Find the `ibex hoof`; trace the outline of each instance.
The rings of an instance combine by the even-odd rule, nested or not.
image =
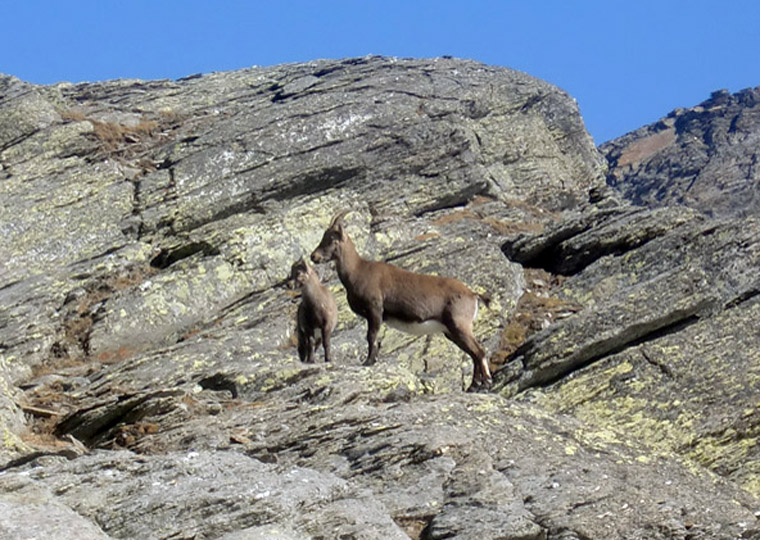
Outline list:
[[[492,380],[490,378],[483,381],[473,381],[469,388],[467,390],[468,393],[483,392],[488,391],[492,384]]]

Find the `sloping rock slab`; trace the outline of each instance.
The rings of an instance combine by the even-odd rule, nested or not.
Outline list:
[[[335,476],[297,467],[275,467],[235,453],[190,452],[181,455],[137,456],[128,452],[101,452],[59,465],[31,469],[28,477],[49,489],[48,500],[44,506],[24,505],[29,518],[43,519],[45,508],[66,505],[93,523],[98,523],[111,537],[157,539],[202,537],[214,539],[237,530],[230,538],[257,538],[272,530],[299,530],[299,537],[326,538],[348,535],[358,538],[388,538],[401,540],[407,538],[379,504]],[[0,477],[0,483],[14,482],[17,476]],[[86,538],[108,538],[103,534]]]
[[[688,211],[664,208],[653,213],[625,208],[572,215],[548,228],[546,233],[517,239],[515,253],[543,253],[533,261],[550,261],[558,268],[585,250],[584,246],[627,245],[624,251],[588,250],[590,264],[578,266],[555,293],[586,307],[578,313],[531,336],[513,355],[509,364],[496,374],[495,390],[509,396],[524,393],[523,399],[534,400],[551,410],[568,413],[608,431],[608,438],[619,441],[633,434],[659,452],[674,453],[735,481],[757,496],[760,492],[754,473],[759,460],[754,448],[758,430],[757,408],[757,375],[760,365],[757,342],[757,298],[760,293],[760,227],[756,220],[707,220]],[[631,227],[619,228],[620,220],[608,216],[652,215],[652,221],[624,219]],[[614,238],[634,238],[659,229],[656,235],[645,242],[619,243]],[[675,215],[671,228],[659,227],[657,220]],[[589,228],[578,227],[579,222],[594,222]]]
[[[760,262],[760,226],[755,220],[721,221],[706,220],[688,210],[666,208],[653,211],[622,206],[569,213],[561,220],[542,233],[519,236],[505,244],[505,251],[525,264],[539,266],[554,271],[565,270],[574,275],[563,284],[561,294],[587,307],[575,316],[559,322],[532,336],[512,355],[513,363],[497,374],[497,387],[511,394],[532,386],[550,383],[577,369],[624,348],[669,332],[757,295],[760,290],[760,278],[755,270]]]
[[[245,373],[242,363],[220,376],[221,363],[190,362],[193,371],[177,372],[168,355],[141,362],[133,360],[95,379],[87,394],[95,398],[130,389],[130,381],[152,381],[160,363],[174,373],[175,396],[146,391],[140,396],[140,415],[112,418],[111,436],[99,439],[101,444],[116,448],[123,444],[142,453],[98,452],[70,461],[34,468],[34,461],[23,474],[56,493],[57,499],[100,524],[105,532],[119,538],[161,530],[161,538],[177,533],[219,535],[250,530],[269,524],[280,530],[329,538],[332,530],[362,538],[376,538],[374,530],[394,538],[401,530],[415,538],[549,538],[562,534],[570,538],[668,538],[691,531],[707,538],[727,538],[757,531],[755,500],[722,478],[683,464],[674,453],[661,452],[653,458],[650,446],[623,438],[611,439],[606,427],[588,424],[561,413],[547,415],[544,406],[510,401],[498,395],[456,393],[426,396],[413,375],[383,361],[370,368],[341,365],[302,365],[273,357],[270,370],[262,357]],[[99,427],[98,408],[110,416],[115,401],[91,402],[77,418]],[[215,509],[213,516],[201,518],[206,505]],[[6,472],[4,478],[16,478],[15,468]]]

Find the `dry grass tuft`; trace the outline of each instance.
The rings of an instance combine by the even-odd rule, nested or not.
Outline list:
[[[51,347],[49,359],[43,364],[36,366],[33,371],[34,377],[58,372],[67,368],[83,365],[89,361],[89,338],[94,322],[94,315],[100,303],[117,293],[140,284],[159,271],[147,264],[134,266],[118,274],[94,280],[86,286],[83,294],[66,306],[66,311],[58,339]],[[134,352],[125,348],[102,355],[97,360],[105,362],[116,362],[129,356]]]
[[[125,126],[120,124],[109,122],[102,122],[90,119],[90,121],[93,125],[95,135],[105,150],[110,151],[114,151],[120,149],[124,144],[137,143],[152,137],[159,131],[159,125],[158,121],[142,119],[136,126]]]
[[[509,236],[521,233],[538,233],[542,231],[544,227],[541,223],[537,222],[515,221],[506,221],[488,217],[484,219],[483,222],[490,226],[497,234],[504,236]]]
[[[492,356],[490,362],[495,369],[506,363],[511,355],[533,334],[552,324],[556,321],[578,312],[582,308],[578,304],[552,295],[552,291],[563,283],[566,278],[537,269],[525,269],[525,275],[528,286],[519,300],[515,310],[510,316],[501,334],[498,349]]]
[[[125,125],[120,123],[98,120],[89,116],[80,109],[67,109],[58,111],[64,122],[88,122],[93,126],[93,130],[89,137],[97,143],[101,153],[95,157],[106,157],[129,161],[135,160],[132,166],[139,168],[145,172],[149,172],[155,169],[155,165],[147,158],[149,151],[157,146],[166,142],[170,137],[170,133],[180,128],[185,118],[181,115],[171,111],[162,111],[142,117],[136,125]]]
[[[431,221],[431,224],[435,226],[440,226],[447,225],[467,219],[481,219],[477,215],[468,208],[464,208],[464,209],[452,211]]]

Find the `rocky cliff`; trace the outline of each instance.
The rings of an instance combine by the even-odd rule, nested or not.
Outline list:
[[[694,107],[676,109],[659,121],[604,144],[600,148],[610,163],[609,182],[635,203],[652,206],[683,205],[695,208],[708,215],[720,217],[739,216],[756,216],[760,210],[760,166],[758,162],[758,147],[760,143],[760,86],[732,94],[724,90],[714,92],[709,99]]]
[[[652,209],[631,206],[604,187],[605,163],[587,135],[573,100],[558,89],[519,72],[448,58],[422,61],[371,57],[210,74],[177,81],[122,81],[41,87],[0,77],[0,188],[1,192],[0,373],[0,528],[4,538],[299,539],[450,538],[487,539],[760,538],[758,411],[759,223],[713,218],[681,206]],[[292,338],[297,299],[284,285],[291,263],[314,248],[334,211],[349,208],[348,229],[362,254],[417,271],[453,276],[493,298],[474,326],[497,372],[491,392],[464,393],[472,368],[468,358],[439,335],[429,339],[382,330],[379,363],[364,368],[366,323],[351,313],[333,270],[319,269],[339,302],[332,363],[300,364]]]

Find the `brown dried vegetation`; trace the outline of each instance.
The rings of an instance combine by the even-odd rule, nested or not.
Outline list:
[[[546,327],[558,320],[571,315],[581,309],[579,305],[552,294],[565,280],[564,276],[554,275],[539,269],[525,269],[525,276],[528,286],[519,300],[515,309],[509,317],[501,334],[498,349],[492,356],[490,361],[494,370],[506,363],[511,355],[533,334]]]
[[[479,195],[472,199],[466,207],[448,212],[430,222],[436,226],[446,226],[466,219],[475,220],[487,225],[497,234],[501,236],[511,236],[523,233],[537,233],[542,231],[546,222],[558,219],[560,214],[547,211],[541,208],[521,200],[516,199],[506,201],[507,206],[515,212],[510,212],[511,218],[487,216],[488,210],[478,209],[495,201],[491,198]]]
[[[95,157],[102,158],[107,157],[122,160],[136,160],[133,164],[145,171],[155,170],[155,165],[146,158],[147,151],[167,142],[170,138],[170,134],[182,125],[183,119],[180,115],[172,112],[163,112],[156,114],[147,115],[133,125],[126,125],[114,122],[103,121],[90,117],[84,111],[73,109],[60,111],[61,118],[66,122],[89,122],[93,127],[91,138],[97,142],[100,152]]]
[[[120,124],[109,122],[102,122],[95,120],[89,120],[93,125],[93,133],[98,139],[104,149],[111,152],[120,150],[123,145],[133,143],[139,143],[156,135],[159,129],[159,123],[154,120],[141,119],[139,123],[134,126],[125,126]]]
[[[62,309],[63,319],[58,338],[51,347],[47,361],[33,368],[33,380],[38,381],[24,392],[22,407],[29,419],[29,430],[21,439],[33,447],[72,446],[54,435],[57,422],[76,409],[76,401],[72,396],[72,388],[55,375],[63,374],[73,377],[84,377],[99,369],[97,364],[117,362],[132,355],[134,351],[123,347],[112,353],[100,353],[93,364],[89,349],[89,336],[98,311],[106,300],[119,292],[139,284],[158,271],[147,264],[132,267],[117,275],[92,279],[88,284],[69,295]],[[50,376],[49,381],[43,378]]]
[[[63,368],[80,365],[89,357],[89,336],[96,316],[104,301],[115,294],[141,283],[158,271],[149,265],[136,265],[116,275],[91,280],[88,284],[80,289],[78,295],[70,295],[64,307],[64,317],[58,340],[52,345],[48,362],[35,368],[34,376],[38,376],[55,372]],[[123,350],[122,352],[116,360],[125,358]],[[110,359],[98,357],[98,361],[106,361]]]

